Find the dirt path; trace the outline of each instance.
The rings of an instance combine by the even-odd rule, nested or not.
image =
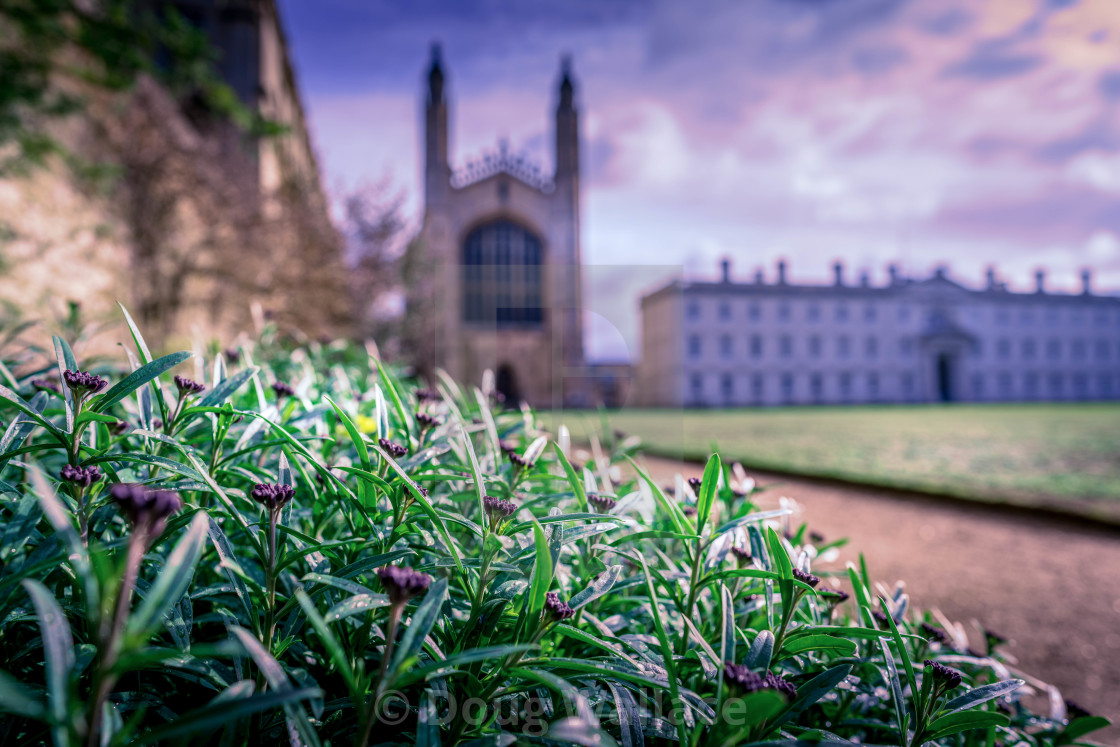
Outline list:
[[[803,510],[798,520],[829,538],[849,537],[835,569],[864,553],[872,579],[890,586],[903,579],[913,602],[922,609],[939,608],[949,619],[966,625],[974,647],[982,648],[982,636],[971,623],[978,620],[1012,641],[1002,650],[1014,657],[1023,671],[1060,688],[1063,694],[1092,712],[1120,722],[1120,533],[1020,515],[1009,516],[992,507],[945,505],[932,499],[910,498],[893,492],[834,486],[817,480],[750,474],[762,484],[774,486],[761,495],[763,505],[775,505],[782,495],[796,500]],[[668,484],[682,467],[681,462],[647,457],[646,462],[655,478]],[[1094,735],[1101,744],[1120,744],[1120,725]],[[702,466],[684,464],[684,476],[700,475]]]

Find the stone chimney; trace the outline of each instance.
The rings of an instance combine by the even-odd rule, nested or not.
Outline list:
[[[898,265],[894,263],[888,264],[889,283],[891,286],[895,285],[899,282],[899,278]]]
[[[833,263],[834,283],[838,287],[844,285],[843,272],[843,262],[837,261]]]
[[[1045,293],[1045,271],[1040,269],[1035,272],[1036,293]]]
[[[754,276],[754,281],[756,285],[764,285],[764,273],[762,269],[757,269]]]
[[[731,263],[729,258],[725,258],[720,261],[721,273],[721,278],[723,283],[731,283]]]
[[[986,270],[986,290],[992,291],[997,289],[996,274],[994,266],[988,266]]]
[[[1082,268],[1081,273],[1082,293],[1085,295],[1091,295],[1092,292],[1091,287],[1091,270],[1088,268]]]
[[[778,277],[777,282],[780,286],[786,284],[786,274],[787,264],[785,260],[778,260],[777,267]]]
[[[870,287],[870,280],[869,273],[865,270],[860,273],[860,286],[864,288]]]

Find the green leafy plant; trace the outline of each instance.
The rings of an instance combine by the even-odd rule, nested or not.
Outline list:
[[[1076,745],[1109,721],[1057,706],[1048,714],[1031,713],[1020,700],[1026,688],[997,650],[981,655],[953,643],[899,592],[874,597],[867,567],[813,567],[820,550],[803,529],[790,533],[786,509],[766,509],[766,497],[713,454],[700,477],[664,488],[643,469],[629,443],[610,440],[583,464],[563,432],[552,444],[530,410],[502,408],[486,393],[442,377],[436,390],[422,388],[388,363],[346,344],[283,347],[268,329],[258,342],[202,359],[180,352],[156,358],[125,312],[136,349],[127,368],[83,369],[64,339],[55,338],[49,363],[32,347],[2,362],[0,396],[0,743],[73,745],[178,744],[599,744],[737,745],[741,744]]]

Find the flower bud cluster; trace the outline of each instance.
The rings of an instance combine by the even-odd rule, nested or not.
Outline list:
[[[60,479],[77,487],[85,488],[98,481],[101,477],[101,472],[97,466],[77,467],[68,464],[63,467],[60,473]]]
[[[392,605],[398,605],[403,604],[424,591],[429,587],[431,580],[429,575],[416,571],[406,566],[393,566],[389,565],[377,570],[377,574],[383,585]]]

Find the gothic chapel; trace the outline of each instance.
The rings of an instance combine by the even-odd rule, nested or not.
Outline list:
[[[423,308],[424,330],[413,336],[419,357],[467,384],[478,385],[487,369],[493,372],[497,389],[511,402],[523,400],[536,407],[553,407],[582,403],[585,382],[581,314],[580,196],[578,122],[570,65],[563,61],[555,120],[555,173],[549,176],[509,150],[503,141],[498,151],[454,170],[449,157],[449,100],[439,46],[433,46],[424,99],[424,213],[409,290],[410,311]]]

